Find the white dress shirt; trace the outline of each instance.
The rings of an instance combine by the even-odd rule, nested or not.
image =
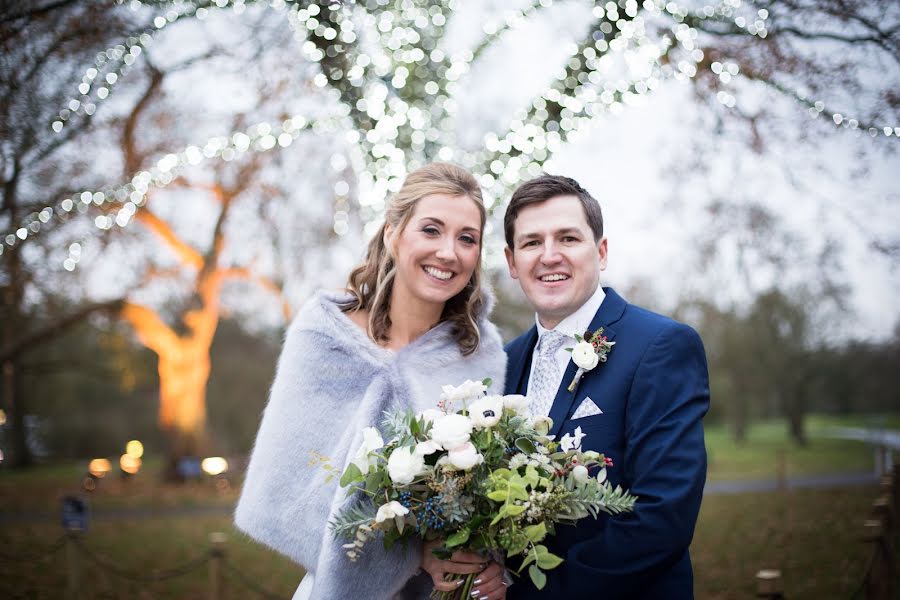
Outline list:
[[[605,297],[602,286],[598,285],[597,289],[581,307],[561,321],[554,330],[569,337],[572,345],[564,345],[555,355],[559,368],[559,381],[557,387],[561,383],[572,354],[564,348],[572,348],[576,344],[575,333],[583,336],[600,307]],[[536,360],[537,343],[533,352],[529,377],[528,393],[532,392],[531,388]],[[535,320],[539,338],[548,330],[541,323],[536,313]]]

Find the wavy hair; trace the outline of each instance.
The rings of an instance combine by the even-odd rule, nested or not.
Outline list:
[[[481,219],[480,230],[483,235],[486,217],[481,189],[476,179],[464,169],[448,163],[432,163],[409,174],[398,192],[391,199],[386,209],[384,222],[369,243],[365,260],[349,274],[347,289],[354,298],[341,308],[346,312],[368,310],[367,334],[378,343],[387,341],[391,323],[389,314],[396,264],[390,248],[385,244],[385,231],[388,226],[399,235],[406,227],[418,202],[427,195],[438,194],[470,198],[477,205]],[[441,317],[441,322],[447,321],[453,324],[452,331],[464,356],[473,353],[481,340],[476,320],[485,305],[481,285],[480,259],[469,281],[463,290],[446,302]],[[481,236],[479,236],[479,252],[481,247]]]

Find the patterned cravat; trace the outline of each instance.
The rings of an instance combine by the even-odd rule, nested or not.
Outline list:
[[[568,336],[553,330],[543,332],[538,342],[534,368],[528,394],[530,400],[529,404],[531,416],[548,416],[560,384],[560,370],[556,358],[556,354],[566,343],[570,341]]]

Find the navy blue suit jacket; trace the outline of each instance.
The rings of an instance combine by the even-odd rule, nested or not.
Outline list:
[[[573,394],[566,389],[576,373],[576,366],[570,361],[549,414],[557,439],[581,426],[583,434],[582,449],[598,451],[613,459],[615,465],[607,470],[610,483],[623,486],[639,497],[633,513],[611,517],[603,514],[596,521],[589,517],[572,526],[558,526],[556,534],[544,541],[550,550],[565,559],[562,565],[547,572],[546,588],[538,592],[525,572],[508,591],[508,599],[519,600],[535,598],[676,600],[693,598],[693,576],[688,550],[699,511],[706,474],[706,454],[701,420],[710,405],[706,356],[698,334],[688,326],[630,304],[610,288],[605,288],[606,296],[589,327],[592,332],[603,326],[608,339],[615,342],[606,362],[586,373]],[[507,345],[506,393],[526,393],[537,331],[535,326]],[[572,415],[586,397],[590,397],[603,413],[572,420]]]

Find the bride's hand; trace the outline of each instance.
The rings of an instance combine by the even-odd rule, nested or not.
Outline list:
[[[421,566],[432,578],[435,589],[441,591],[453,591],[459,588],[468,574],[479,573],[475,580],[479,582],[473,586],[473,596],[479,598],[488,598],[492,600],[497,600],[505,598],[506,588],[502,578],[503,572],[502,568],[494,562],[487,562],[485,558],[477,554],[459,551],[455,552],[449,560],[441,560],[434,556],[432,550],[440,546],[440,541],[425,542],[423,550],[422,562]],[[461,575],[458,579],[444,581],[444,577],[447,573]]]

